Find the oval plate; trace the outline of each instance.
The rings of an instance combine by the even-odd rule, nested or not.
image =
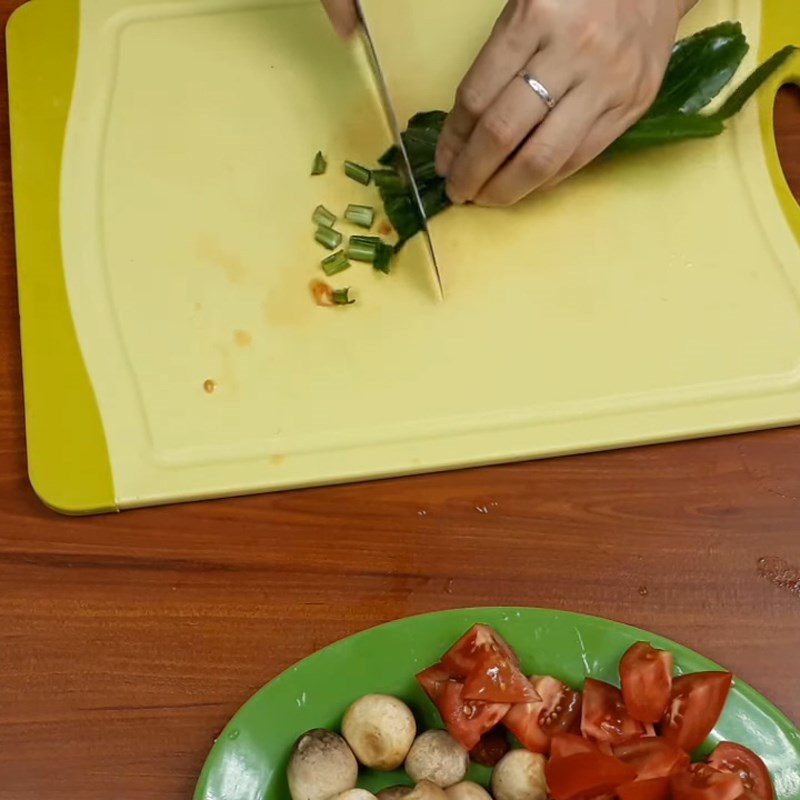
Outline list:
[[[290,747],[305,730],[320,727],[337,729],[348,704],[370,691],[397,695],[409,703],[422,727],[442,727],[437,715],[414,680],[414,674],[438,660],[448,646],[477,621],[492,625],[511,643],[521,657],[525,671],[551,674],[579,687],[587,675],[618,684],[617,669],[620,656],[634,642],[643,639],[674,653],[677,673],[719,669],[713,662],[671,641],[619,623],[572,613],[526,608],[482,608],[441,612],[404,619],[362,632],[327,647],[295,665],[257,692],[236,714],[220,736],[209,755],[195,791],[195,800],[286,800],[289,796],[285,773]],[[777,800],[800,799],[800,731],[766,699],[737,679],[723,714],[707,745],[724,738],[747,745],[763,757],[774,778]],[[366,772],[359,784],[374,791],[387,785],[410,782],[401,773],[379,774]],[[472,777],[485,783],[489,771],[474,767]]]

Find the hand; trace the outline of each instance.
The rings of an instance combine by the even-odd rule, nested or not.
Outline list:
[[[509,0],[491,35],[458,90],[456,103],[441,134],[436,161],[437,171],[448,178],[447,189],[453,202],[503,206],[515,203],[539,187],[555,185],[593,160],[644,114],[654,100],[663,79],[680,18],[697,0]],[[557,104],[552,111],[519,75],[524,70],[545,86]]]
[[[341,37],[347,39],[353,34],[356,28],[358,19],[355,0],[322,0],[323,5],[328,14],[335,29]]]

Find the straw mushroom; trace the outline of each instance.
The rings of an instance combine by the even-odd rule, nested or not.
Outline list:
[[[342,733],[359,762],[367,767],[382,771],[390,771],[399,767],[405,759],[414,741],[416,733],[416,724],[413,714],[407,705],[396,697],[379,694],[369,694],[358,699],[350,706],[345,714],[342,725]]]
[[[449,800],[492,800],[491,796],[483,787],[476,783],[471,781],[462,781],[444,790]]]
[[[435,784],[427,780],[423,780],[418,782],[411,792],[406,796],[406,800],[447,800],[447,796],[442,788]]]
[[[442,788],[446,788],[463,780],[469,767],[469,754],[448,732],[441,730],[429,730],[417,737],[410,749],[405,764],[406,773],[416,782],[429,781]]]
[[[378,800],[406,800],[407,796],[413,791],[413,787],[402,785],[397,785],[388,787],[378,792],[377,795]]]
[[[548,793],[545,774],[545,765],[546,761],[544,756],[522,749],[517,749],[509,752],[502,758],[495,768],[492,775],[491,786],[495,800],[545,800]]]
[[[358,765],[355,757],[344,739],[332,731],[321,729],[314,729],[303,734],[294,745],[290,758],[287,773],[289,787],[292,800],[326,800],[356,787],[358,774]]]
[[[376,800],[376,796],[370,791],[360,788],[353,788],[355,789],[350,789],[337,795],[333,800]]]

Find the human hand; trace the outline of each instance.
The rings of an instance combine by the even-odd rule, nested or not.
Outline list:
[[[656,97],[670,56],[680,18],[697,0],[509,0],[489,39],[458,89],[455,106],[448,118],[439,141],[436,163],[438,173],[447,177],[447,192],[455,203],[473,201],[482,205],[512,205],[539,187],[554,185],[592,161],[644,114]],[[547,89],[556,104],[552,111],[520,74],[527,73]]]
[[[350,37],[356,29],[358,18],[355,0],[322,0],[323,5],[328,14],[335,29],[340,36],[346,39]]]

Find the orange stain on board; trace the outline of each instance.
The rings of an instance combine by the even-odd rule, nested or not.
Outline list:
[[[210,395],[214,393],[217,387],[216,383],[213,379],[208,379],[203,383],[203,388],[206,393]]]
[[[233,335],[236,345],[243,348],[249,347],[252,343],[252,335],[248,331],[242,330],[236,330]]]
[[[286,455],[282,454],[274,454],[269,457],[270,463],[275,466],[279,466],[283,464],[286,460]]]
[[[245,270],[241,257],[220,247],[209,235],[202,235],[197,238],[196,252],[199,259],[204,262],[222,270],[229,282],[236,284],[244,283]]]

